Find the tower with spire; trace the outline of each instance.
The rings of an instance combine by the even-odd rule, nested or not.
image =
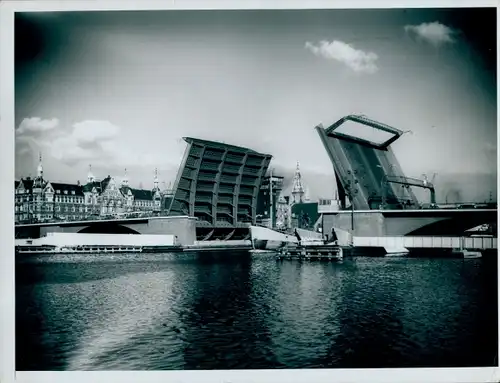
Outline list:
[[[128,177],[127,174],[127,170],[125,167],[124,172],[124,176],[122,180],[122,186],[127,187],[129,183]]]
[[[154,210],[157,214],[161,211],[162,197],[161,192],[159,186],[158,171],[156,167],[155,169],[155,173],[153,185],[154,185],[152,190],[154,205]]]
[[[94,182],[95,180],[95,178],[92,172],[92,166],[93,165],[89,164],[89,169],[87,177],[87,183],[89,183],[89,184]]]
[[[43,171],[42,156],[41,151],[39,154],[39,163],[37,169],[37,175],[34,181],[33,188],[35,188],[40,189],[44,187]]]
[[[295,173],[293,180],[292,197],[292,203],[299,203],[304,201],[305,192],[302,183],[301,175],[299,166],[299,162],[297,162],[297,165]]]
[[[155,173],[154,180],[153,185],[154,183],[153,191],[157,191],[161,190],[159,188],[158,171],[156,167],[155,169]]]

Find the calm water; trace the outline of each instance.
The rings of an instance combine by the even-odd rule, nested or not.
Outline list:
[[[222,254],[58,256],[32,258],[30,262],[18,262],[16,269],[16,361],[18,370],[201,369],[381,367],[487,366],[496,365],[497,345],[497,306],[496,257],[472,260],[452,259],[423,259],[347,258],[341,263],[299,263],[295,261],[276,262],[271,256],[232,253]]]

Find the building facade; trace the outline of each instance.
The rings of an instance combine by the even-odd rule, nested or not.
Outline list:
[[[164,200],[169,197],[169,193],[160,191],[157,172],[155,170],[154,185],[152,190],[137,189],[131,188],[128,184],[128,179],[126,174],[120,185],[115,181],[114,177],[108,176],[102,180],[96,180],[90,168],[85,186],[79,183],[74,184],[50,182],[44,179],[41,155],[37,171],[37,175],[33,180],[29,177],[15,182],[15,223],[25,223],[55,221],[69,221],[129,216],[158,215],[164,212]]]
[[[283,185],[284,177],[271,175],[264,177],[259,192],[257,200],[257,218],[256,223],[267,227],[277,227],[279,220],[278,208]]]

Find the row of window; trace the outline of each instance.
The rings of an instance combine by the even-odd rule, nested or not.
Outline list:
[[[47,220],[52,219],[54,218],[53,214],[39,214],[41,215],[36,215],[35,217],[40,220]],[[86,216],[84,215],[78,215],[74,214],[76,215],[69,215],[65,216],[66,218],[70,220],[75,220],[82,219]],[[27,220],[31,218],[28,214],[23,214],[18,217],[18,221],[23,221]]]
[[[16,194],[27,194],[29,191],[25,189],[16,189]],[[68,190],[63,190],[63,194],[67,195],[68,194],[74,195],[76,194],[75,190],[71,190],[71,193],[68,192]],[[48,190],[44,192],[52,194],[54,192],[50,190]],[[56,194],[61,194],[61,190],[55,190]]]
[[[54,202],[59,203],[69,203],[84,204],[84,201],[87,204],[91,204],[93,203],[89,198],[86,202],[83,198],[75,197],[77,198],[65,197],[56,197]],[[15,203],[32,202],[40,202],[38,203],[49,202],[49,203],[53,202],[51,198],[46,198],[45,200],[41,197],[35,197],[30,200],[28,196],[24,197],[16,197]],[[137,200],[132,202],[134,206],[153,206],[160,203],[160,201],[145,201]],[[111,201],[103,200],[102,203],[115,202]],[[122,204],[122,201],[118,200],[117,203],[118,205]]]

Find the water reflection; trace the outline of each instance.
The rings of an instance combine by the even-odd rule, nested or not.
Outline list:
[[[185,369],[359,367],[482,366],[493,365],[497,354],[497,317],[496,258],[478,260],[349,258],[340,263],[324,263],[276,262],[272,256],[243,253],[171,254],[76,257],[50,257],[17,264],[16,271],[16,361],[19,370],[57,369],[86,370],[124,369]]]

